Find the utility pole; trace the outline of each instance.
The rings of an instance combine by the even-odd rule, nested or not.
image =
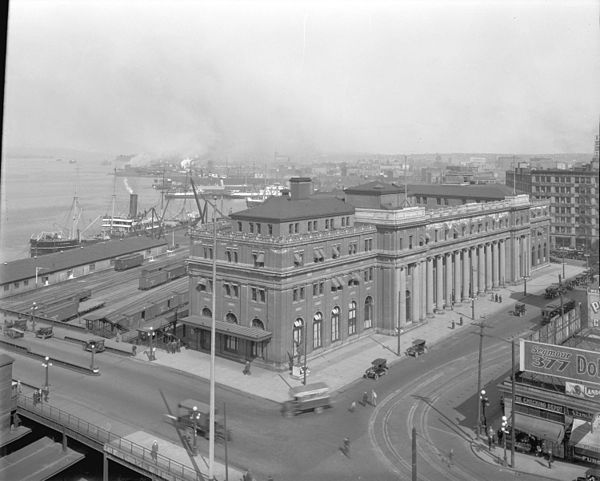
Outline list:
[[[516,439],[515,435],[516,429],[515,392],[516,375],[515,364],[515,341],[513,338],[511,341],[511,384],[512,399],[511,406],[511,416],[512,420],[511,435],[511,468],[515,469],[515,445]]]
[[[416,433],[416,429],[414,426],[412,429],[412,481],[417,481],[417,452]]]

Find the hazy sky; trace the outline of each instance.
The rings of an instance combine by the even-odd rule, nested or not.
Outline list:
[[[117,153],[241,154],[248,151],[292,155],[301,152],[367,151],[384,153],[477,152],[535,153],[592,152],[600,114],[600,46],[598,1],[430,1],[410,2],[344,1],[267,1],[212,2],[204,1],[10,0],[5,97],[5,146],[64,147]]]

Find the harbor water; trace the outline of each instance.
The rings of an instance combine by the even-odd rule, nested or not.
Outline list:
[[[31,236],[43,231],[68,231],[72,226],[73,222],[69,214],[75,195],[82,209],[82,214],[77,225],[83,237],[92,237],[100,232],[101,216],[112,215],[114,194],[114,215],[127,215],[129,208],[129,196],[132,192],[138,195],[138,212],[148,211],[153,207],[159,216],[164,214],[165,220],[186,218],[187,214],[196,215],[197,209],[194,199],[180,199],[167,201],[152,185],[156,179],[149,177],[123,177],[114,175],[114,163],[107,165],[99,160],[81,159],[65,160],[52,157],[42,158],[24,158],[4,157],[2,161],[2,170],[0,190],[0,263],[29,257],[29,240]],[[245,201],[238,199],[218,199],[217,206],[225,214],[245,209]]]

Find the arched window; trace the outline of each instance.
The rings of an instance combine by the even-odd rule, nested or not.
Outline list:
[[[368,296],[365,301],[364,310],[364,329],[367,329],[372,327],[373,308],[373,300],[371,296]]]
[[[332,309],[331,316],[331,341],[335,341],[340,339],[340,308],[337,306]]]
[[[313,318],[313,349],[316,349],[322,347],[322,323],[323,317],[321,312],[317,312]]]
[[[252,320],[251,325],[252,327],[262,329],[264,330],[265,329],[264,324],[260,319],[256,318]]]
[[[225,321],[229,323],[237,324],[238,322],[236,316],[232,313],[230,312],[226,314]]]
[[[299,318],[297,318],[294,322],[293,335],[293,339],[295,348],[296,348],[301,345],[303,339],[302,338],[302,333],[304,325],[304,323],[303,319]]]
[[[356,334],[357,331],[356,326],[357,322],[356,321],[356,309],[357,305],[355,301],[351,301],[349,304],[348,309],[348,334],[351,335]]]
[[[203,307],[201,314],[205,317],[212,317],[212,313],[210,309],[206,307],[204,309]]]

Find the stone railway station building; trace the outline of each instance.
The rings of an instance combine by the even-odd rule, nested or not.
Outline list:
[[[549,211],[547,201],[532,202],[527,195],[510,196],[501,201],[475,202],[429,210],[422,206],[406,207],[404,186],[375,182],[346,189],[344,199],[312,195],[312,183],[310,178],[292,178],[288,195],[271,198],[263,204],[231,215],[227,221],[198,228],[192,232],[188,268],[190,279],[190,316],[182,319],[181,334],[190,348],[209,352],[213,289],[216,300],[216,350],[218,355],[242,361],[249,359],[273,369],[286,369],[306,352],[309,358],[375,331],[393,335],[400,329],[426,321],[435,322],[435,314],[507,284],[515,284],[549,262]],[[213,256],[216,252],[216,286],[212,282]]]

